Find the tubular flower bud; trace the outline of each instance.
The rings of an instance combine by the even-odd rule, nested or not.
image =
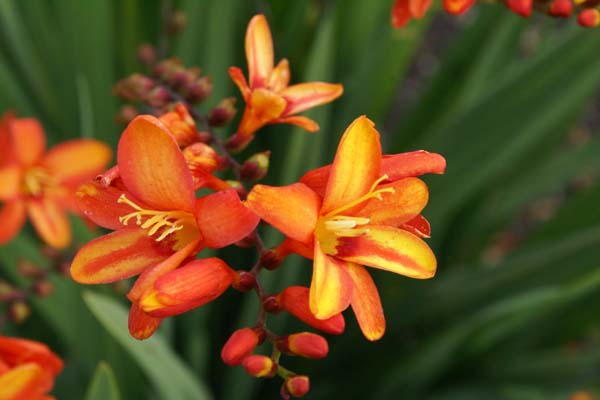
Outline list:
[[[264,377],[273,377],[277,370],[277,364],[270,358],[266,356],[262,355],[251,355],[243,359],[243,366],[247,373],[252,376],[259,378]]]
[[[114,88],[114,94],[128,101],[138,101],[146,98],[151,90],[155,87],[155,81],[148,77],[138,73],[136,73],[118,82]]]
[[[582,26],[588,28],[592,28],[596,27],[600,25],[600,11],[596,9],[588,9],[581,11],[578,17],[578,23]]]
[[[253,289],[256,284],[256,280],[254,275],[246,271],[236,271],[233,278],[233,287],[237,290],[241,292],[246,292]]]
[[[563,17],[565,18],[570,16],[572,12],[572,5],[571,0],[554,0],[550,5],[548,10],[551,15],[559,17]]]
[[[317,319],[310,310],[309,303],[309,288],[298,286],[290,286],[280,293],[277,299],[282,308],[308,325],[323,332],[336,335],[343,334],[345,327],[345,321],[342,314],[338,314],[323,320]]]
[[[211,126],[218,127],[226,125],[234,118],[237,111],[236,106],[235,108],[236,98],[230,97],[225,99],[221,100],[217,106],[211,110],[208,116],[208,121]]]
[[[52,282],[46,280],[42,280],[35,283],[34,288],[35,293],[42,298],[47,297],[52,294],[54,290],[54,286]]]
[[[224,363],[231,366],[240,365],[246,357],[250,355],[261,341],[259,336],[255,330],[250,328],[243,328],[234,332],[227,341],[223,347],[221,353],[221,357]]]
[[[244,180],[251,181],[257,181],[262,179],[267,174],[269,166],[269,159],[271,152],[269,151],[263,151],[255,154],[249,158],[243,163],[241,171],[241,175]]]
[[[163,87],[155,87],[149,91],[145,99],[149,104],[151,106],[156,108],[160,108],[164,107],[168,104],[171,99],[171,95],[167,89]]]
[[[524,17],[528,17],[531,15],[533,7],[533,0],[506,0],[506,4],[509,9],[515,13]]]
[[[276,314],[280,312],[282,310],[281,305],[278,300],[277,297],[273,296],[269,296],[263,301],[263,306],[266,311],[270,313]]]
[[[309,376],[298,375],[290,377],[285,380],[284,386],[286,390],[291,396],[296,397],[302,397],[306,395],[310,389],[310,385]]]
[[[300,356],[307,358],[318,359],[325,358],[327,355],[329,350],[327,340],[320,335],[308,332],[301,332],[281,338],[277,343],[278,348],[283,352]]]
[[[187,108],[184,104],[177,103],[172,111],[168,112],[160,116],[159,120],[164,123],[177,142],[179,146],[183,148],[201,140],[194,121]]]
[[[199,103],[207,99],[212,93],[213,85],[210,77],[205,76],[197,79],[193,81],[183,90],[188,101],[192,103]]]

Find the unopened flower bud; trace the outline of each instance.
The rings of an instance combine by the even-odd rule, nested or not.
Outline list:
[[[211,126],[219,127],[226,125],[234,118],[237,111],[235,106],[236,98],[230,97],[220,101],[210,112],[208,116],[208,121]]]
[[[592,28],[596,27],[600,25],[600,11],[596,9],[585,9],[579,14],[578,19],[578,23],[582,26],[588,28]]]
[[[116,115],[115,120],[117,123],[125,125],[129,124],[138,114],[138,112],[137,108],[131,105],[126,105],[122,106],[118,114]]]
[[[524,17],[528,17],[531,15],[533,7],[533,0],[506,0],[506,4],[509,9],[515,13]]]
[[[156,63],[157,59],[156,49],[151,45],[146,43],[139,46],[137,55],[139,60],[145,65],[149,67],[154,65]]]
[[[551,15],[558,17],[565,17],[565,18],[570,16],[572,12],[572,5],[571,0],[555,0],[551,2],[548,10]]]
[[[205,100],[211,95],[213,87],[210,77],[205,76],[197,79],[193,82],[187,85],[185,98],[192,103],[199,103]]]
[[[255,287],[256,283],[255,277],[252,273],[245,271],[236,271],[234,275],[232,286],[237,290],[241,292],[246,292],[251,290]]]
[[[246,194],[245,188],[244,187],[239,181],[233,180],[227,180],[226,182],[229,186],[229,188],[234,189],[235,189],[238,194],[243,198],[245,198]]]
[[[175,105],[172,111],[166,113],[160,116],[159,120],[164,123],[177,142],[180,147],[184,147],[200,141],[200,138],[195,123],[186,106],[182,102]]]
[[[181,32],[186,27],[187,23],[187,16],[183,11],[179,10],[174,10],[169,20],[167,28],[168,33],[171,35]]]
[[[320,335],[308,332],[302,332],[280,338],[277,343],[277,347],[283,352],[304,357],[306,358],[319,359],[326,357],[329,350],[327,340]]]
[[[298,286],[292,286],[287,288],[278,295],[278,301],[282,308],[294,316],[310,326],[326,333],[337,335],[342,334],[345,328],[345,321],[342,314],[338,314],[323,320],[317,319],[310,310],[309,303],[309,288]]]
[[[268,296],[263,302],[263,306],[266,311],[270,313],[276,314],[280,312],[282,309],[276,296]]]
[[[134,74],[118,82],[114,88],[114,94],[128,101],[137,101],[146,98],[151,89],[155,86],[155,82],[151,79],[141,74]]]
[[[0,301],[5,301],[10,300],[14,298],[17,292],[17,290],[11,285],[7,282],[2,280],[0,280]]]
[[[244,359],[251,354],[260,342],[260,338],[255,329],[247,328],[243,328],[234,332],[224,345],[221,352],[221,357],[224,363],[231,366],[240,365]]]
[[[52,282],[46,280],[42,280],[37,282],[34,284],[34,290],[36,294],[40,297],[44,298],[47,297],[52,294],[54,290],[54,286]]]
[[[159,86],[154,88],[149,92],[145,98],[149,105],[153,107],[158,108],[164,107],[168,104],[171,99],[171,95],[167,89]]]
[[[250,355],[243,360],[243,366],[247,373],[252,376],[259,378],[264,377],[273,377],[277,370],[277,364],[270,358],[266,356],[262,355]]]
[[[28,260],[23,259],[19,259],[17,263],[17,267],[19,274],[24,277],[31,278],[38,278],[44,275],[44,273],[39,267]]]
[[[283,260],[276,251],[271,249],[266,252],[261,256],[260,261],[261,266],[266,269],[270,270],[274,270],[280,266]]]
[[[31,313],[31,309],[27,303],[21,300],[18,300],[11,303],[8,310],[8,316],[12,322],[19,324],[23,322],[29,317]]]
[[[302,397],[306,395],[310,389],[310,382],[308,376],[299,375],[293,376],[286,379],[284,385],[286,390],[291,396],[296,397]]]
[[[269,166],[270,151],[265,151],[263,152],[257,153],[252,156],[246,160],[243,164],[240,172],[243,179],[249,181],[257,181],[263,178],[267,174]]]
[[[160,78],[161,80],[173,85],[173,80],[175,76],[183,71],[184,69],[179,59],[174,58],[161,61],[154,69],[154,74]]]

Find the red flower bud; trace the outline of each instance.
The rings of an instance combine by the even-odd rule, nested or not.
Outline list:
[[[138,112],[137,108],[131,105],[124,105],[120,110],[118,114],[116,115],[115,120],[117,123],[125,125],[129,124],[138,114]]]
[[[171,99],[171,95],[167,89],[163,87],[155,87],[148,93],[145,99],[152,107],[159,108],[163,107],[167,105]]]
[[[233,282],[232,284],[233,288],[241,292],[246,292],[253,289],[256,284],[256,280],[254,275],[246,271],[236,271],[234,275]]]
[[[596,27],[600,25],[600,11],[596,9],[586,9],[581,12],[578,17],[578,23],[582,26],[587,28],[591,28]]]
[[[17,267],[19,274],[24,277],[31,278],[38,278],[43,276],[43,271],[36,265],[30,261],[23,259],[19,259],[17,263]]]
[[[276,314],[280,312],[282,308],[277,299],[277,297],[273,296],[269,296],[263,301],[263,306],[266,311],[270,313]]]
[[[572,5],[571,0],[554,0],[549,7],[549,13],[554,16],[561,17],[565,17],[565,18],[570,16],[572,12]]]
[[[39,281],[34,284],[34,290],[37,295],[42,298],[47,297],[53,293],[54,289],[54,285],[50,281],[42,280],[43,281]]]
[[[218,127],[223,126],[227,124],[234,118],[237,111],[235,104],[236,100],[233,96],[225,99],[221,100],[217,106],[211,110],[208,116],[208,121],[210,125]]]
[[[267,174],[269,166],[269,159],[271,152],[269,151],[263,151],[255,154],[249,158],[243,163],[242,168],[240,172],[243,179],[247,181],[257,181],[263,178]]]
[[[23,322],[29,317],[31,313],[31,309],[27,303],[20,300],[18,300],[11,303],[8,310],[8,316],[11,321],[18,324]]]
[[[151,66],[156,63],[157,59],[156,49],[151,45],[146,43],[138,46],[138,58],[143,64],[147,66]]]
[[[261,377],[273,377],[277,370],[277,364],[270,358],[266,356],[262,355],[250,355],[243,360],[243,366],[247,373],[252,376],[260,378]]]
[[[213,87],[210,77],[205,76],[197,79],[194,81],[188,84],[184,91],[186,99],[192,103],[198,103],[203,101],[211,95]]]
[[[287,288],[278,295],[278,300],[282,308],[305,323],[315,328],[327,333],[337,335],[343,333],[345,326],[345,321],[342,314],[336,315],[324,320],[320,320],[315,317],[310,310],[309,305],[309,289],[301,286],[292,286]]]
[[[319,359],[326,357],[329,349],[327,341],[322,336],[308,332],[301,332],[281,338],[277,343],[277,347],[283,352],[304,357],[306,358]]]
[[[285,380],[284,386],[286,390],[291,396],[296,397],[302,397],[306,395],[310,389],[310,382],[308,376],[297,375],[299,376],[294,376],[290,377]]]
[[[506,4],[509,9],[515,13],[524,17],[528,17],[531,15],[533,6],[533,0],[507,0]]]
[[[251,354],[260,342],[259,336],[255,330],[250,328],[243,328],[234,332],[224,345],[221,352],[221,357],[224,363],[231,366],[240,365],[244,359]]]

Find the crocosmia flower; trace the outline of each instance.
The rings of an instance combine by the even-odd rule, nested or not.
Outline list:
[[[309,296],[310,311],[319,319],[327,319],[341,312],[351,305],[364,335],[371,340],[378,340],[385,331],[385,321],[377,289],[364,265],[385,270],[414,278],[423,279],[432,277],[436,270],[436,259],[432,251],[422,239],[430,235],[429,223],[420,214],[428,200],[427,184],[415,177],[424,173],[443,173],[446,161],[439,155],[422,151],[388,156],[382,156],[378,132],[371,121],[364,116],[355,120],[347,129],[340,142],[333,164],[307,173],[298,183],[283,187],[257,185],[248,196],[248,204],[259,216],[285,234],[290,240],[300,242],[299,250],[311,245],[313,252],[313,273]]]
[[[297,125],[311,132],[317,131],[319,127],[316,122],[306,117],[295,115],[301,112],[313,107],[327,103],[339,97],[343,91],[342,85],[319,82],[302,83],[289,86],[290,74],[288,61],[284,58],[274,68],[274,59],[273,44],[270,30],[264,15],[256,15],[251,20],[246,31],[245,46],[249,74],[247,82],[240,68],[230,67],[229,74],[240,90],[246,104],[245,110],[237,132],[228,142],[228,147],[232,149],[240,149],[246,146],[257,130],[267,124],[286,123]]]
[[[54,384],[54,380],[63,368],[63,361],[42,343],[24,339],[0,336],[0,400],[49,400],[55,398],[48,395]]]
[[[95,182],[82,186],[78,193],[78,202],[84,214],[98,225],[116,231],[92,241],[81,248],[74,258],[71,268],[72,278],[81,283],[95,284],[112,282],[141,274],[127,296],[132,302],[129,327],[132,335],[138,338],[146,338],[154,332],[163,318],[183,312],[217,298],[231,284],[233,271],[221,260],[214,258],[189,262],[203,247],[220,248],[237,242],[254,230],[259,220],[240,200],[236,191],[232,189],[220,191],[196,199],[194,179],[186,160],[175,139],[159,120],[151,116],[139,116],[131,122],[120,139],[117,158],[118,178],[113,179],[108,187]]]
[[[99,141],[83,139],[66,141],[55,146],[46,152],[46,139],[40,123],[32,118],[16,118],[10,113],[6,113],[0,122],[0,201],[2,205],[0,212],[0,243],[6,243],[19,233],[28,215],[38,235],[49,245],[55,248],[63,248],[69,245],[71,240],[71,233],[66,211],[78,211],[73,199],[76,187],[101,172],[111,159],[111,149]]]

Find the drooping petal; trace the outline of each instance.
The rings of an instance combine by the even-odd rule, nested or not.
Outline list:
[[[151,292],[140,299],[140,305],[145,312],[152,316],[159,317],[167,317],[182,313],[210,302],[216,299],[231,285],[233,278],[233,270],[221,260],[215,257],[206,259],[195,260],[162,276],[157,279]]]
[[[362,266],[352,263],[348,263],[348,271],[354,285],[352,299],[350,303],[358,322],[362,332],[368,340],[373,341],[380,339],[384,334],[386,325],[385,319],[378,291],[368,271]]]
[[[29,399],[36,400],[52,388],[53,382],[52,377],[48,374],[38,365],[34,363],[26,363],[16,367],[1,375],[0,376],[0,399],[13,400],[25,400]]]
[[[238,134],[249,136],[253,134],[259,129],[265,125],[275,120],[281,116],[286,106],[286,100],[277,93],[264,89],[257,89],[252,91],[248,101],[238,129]]]
[[[275,187],[263,185],[256,185],[249,194],[247,200],[248,207],[264,220],[289,237],[304,243],[310,242],[317,222],[321,201],[318,195],[301,182],[283,187]]]
[[[351,123],[341,138],[329,176],[321,214],[325,214],[365,195],[379,176],[381,157],[381,148],[379,140],[379,133],[375,130],[373,122],[363,115]]]
[[[196,219],[205,244],[209,247],[214,248],[221,248],[232,244],[246,237],[253,231],[261,219],[240,201],[239,196],[233,188],[228,190],[221,191],[199,198],[196,205]]]
[[[250,95],[250,89],[247,82],[245,77],[241,69],[237,67],[230,67],[228,70],[230,76],[233,81],[239,89],[245,101],[247,102]]]
[[[411,13],[409,7],[409,0],[395,0],[392,6],[391,15],[391,23],[393,27],[397,28],[401,28],[409,22],[411,18]]]
[[[272,71],[268,79],[267,84],[267,88],[276,92],[278,92],[282,90],[288,86],[290,78],[290,73],[289,64],[288,60],[284,58],[278,64]]]
[[[124,193],[128,199],[144,208],[143,203],[135,198],[131,193],[127,193],[119,188],[112,186],[105,187],[97,182],[91,182],[91,183],[80,186],[76,193],[78,207],[84,215],[95,223],[102,227],[113,230],[121,229],[125,226],[119,221],[119,217],[125,216],[133,211],[130,205],[117,201]]]
[[[158,328],[163,318],[155,318],[143,312],[137,304],[133,303],[131,306],[128,319],[128,328],[131,336],[139,340],[143,340],[149,338]]]
[[[431,0],[409,0],[409,8],[413,18],[419,19],[423,17],[430,7],[431,5]]]
[[[382,160],[381,167],[381,174],[388,174],[389,180],[393,181],[408,177],[414,177],[429,173],[438,174],[442,174],[445,172],[446,164],[444,157],[436,153],[431,153],[422,150],[420,151],[409,152],[392,155],[385,155]]]
[[[81,140],[72,140],[58,144],[47,152],[42,161],[42,165],[48,169],[51,176],[61,182],[70,183],[80,183],[93,178],[104,170],[108,164],[112,156],[112,151],[105,143],[94,140],[79,139]]]
[[[370,224],[379,225],[388,225],[397,227],[409,221],[418,215],[426,205],[428,200],[428,189],[426,184],[421,180],[417,178],[406,178],[401,180],[387,184],[378,186],[377,189],[386,189],[391,188],[395,191],[392,193],[382,193],[381,199],[375,198],[368,201],[355,215],[363,217],[369,218]]]
[[[311,133],[317,132],[319,129],[319,125],[313,120],[307,117],[294,115],[295,116],[290,116],[279,118],[273,122],[278,123],[285,123],[298,126],[302,128]]]
[[[70,224],[65,211],[56,201],[46,196],[38,198],[33,198],[27,202],[27,211],[33,225],[38,235],[49,245],[55,248],[62,249],[69,245],[71,241],[71,233]]]
[[[45,134],[41,125],[36,119],[30,118],[11,118],[8,123],[8,130],[10,134],[10,138],[11,152],[15,161],[22,165],[28,166],[37,162],[41,157],[45,150],[46,142]]]
[[[315,243],[313,272],[309,296],[309,303],[310,309],[316,318],[321,319],[327,319],[344,311],[350,303],[352,297],[353,283],[347,271],[347,263],[327,255],[322,251],[319,244]]]
[[[340,84],[334,84],[322,82],[308,82],[290,86],[279,92],[287,100],[287,106],[283,115],[286,116],[296,114],[319,105],[325,104],[330,102],[342,95],[344,87]]]
[[[475,0],[443,0],[443,6],[445,10],[449,13],[454,15],[458,15],[462,14],[471,8],[475,2]]]
[[[128,278],[137,275],[147,268],[157,264],[166,259],[174,252],[165,242],[157,242],[143,230],[138,228],[125,228],[93,240],[82,247],[75,256],[71,265],[71,276],[76,282],[89,284],[108,283]]]
[[[245,48],[248,65],[250,87],[253,89],[261,87],[265,87],[268,78],[273,68],[274,62],[274,56],[272,39],[270,29],[266,19],[264,15],[260,14],[253,17],[248,25],[245,40]]]
[[[282,308],[300,320],[309,325],[326,333],[337,335],[342,334],[345,328],[345,321],[342,314],[338,314],[326,319],[317,319],[310,310],[309,305],[309,288],[298,286],[290,286],[283,290],[277,297],[278,301]]]
[[[19,195],[21,191],[22,171],[18,166],[7,166],[9,167],[0,168],[0,200],[4,201],[8,200],[13,199]]]
[[[122,134],[118,148],[118,163],[121,177],[126,187],[136,197],[158,210],[180,210],[192,212],[194,208],[195,196],[192,177],[184,157],[175,140],[157,118],[147,115],[143,115],[135,118]]]
[[[400,226],[400,228],[409,232],[419,237],[424,238],[430,238],[431,230],[429,222],[422,215],[418,215]]]
[[[340,237],[337,244],[335,257],[348,261],[393,272],[413,278],[426,279],[434,276],[437,264],[435,256],[427,244],[416,236],[406,231],[391,227],[371,225],[365,225],[366,233],[361,236],[353,237]]]
[[[21,201],[12,201],[3,204],[0,209],[0,244],[6,243],[16,236],[24,224],[26,215],[25,203]]]

